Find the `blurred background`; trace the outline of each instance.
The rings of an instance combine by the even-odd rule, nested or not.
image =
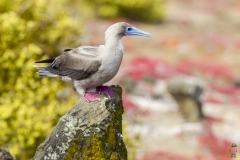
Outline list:
[[[123,41],[125,48],[124,60],[120,70],[116,77],[109,84],[119,84],[123,89],[123,102],[125,110],[123,119],[124,123],[124,140],[127,146],[129,160],[223,160],[240,159],[240,62],[240,35],[239,31],[240,25],[240,0],[151,0],[56,0],[0,0],[0,48],[1,52],[0,65],[0,147],[6,148],[18,159],[24,160],[29,159],[33,156],[37,147],[51,131],[58,121],[78,100],[78,95],[72,91],[71,85],[63,82],[58,79],[48,79],[40,78],[36,75],[36,71],[32,66],[35,61],[59,55],[64,48],[76,48],[81,45],[98,45],[104,43],[104,32],[112,24],[121,21],[125,21],[140,29],[152,34],[154,38],[134,37],[124,37]]]

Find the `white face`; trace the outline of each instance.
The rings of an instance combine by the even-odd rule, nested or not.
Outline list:
[[[125,35],[124,33],[126,32],[126,28],[131,27],[133,27],[129,24],[124,22],[118,22],[120,23],[116,23],[111,26],[106,30],[105,35],[114,36],[112,35],[117,35],[121,36],[121,37]]]
[[[113,37],[118,36],[118,37],[129,36],[137,36],[152,37],[151,34],[148,33],[134,27],[127,23],[123,22],[118,22],[120,23],[117,23],[109,27],[105,33],[105,36],[109,37]]]

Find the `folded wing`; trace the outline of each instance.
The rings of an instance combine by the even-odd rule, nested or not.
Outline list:
[[[47,63],[52,62],[52,64],[46,67],[45,66],[45,70],[53,74],[60,76],[67,76],[75,80],[79,80],[87,78],[99,70],[99,68],[101,65],[101,61],[97,53],[97,47],[91,47],[89,48],[85,47],[83,48],[69,49],[65,49],[62,54],[54,59],[50,59],[37,62],[35,63]]]

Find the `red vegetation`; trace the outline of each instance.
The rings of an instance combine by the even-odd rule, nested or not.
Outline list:
[[[207,148],[211,153],[213,158],[210,159],[212,160],[231,160],[229,150],[231,147],[231,143],[229,141],[225,140],[218,139],[216,136],[211,133],[208,133],[210,134],[200,136],[199,139],[200,148]]]
[[[156,78],[163,79],[167,79],[172,77],[177,74],[175,69],[168,63],[163,60],[157,59],[151,59],[144,57],[140,57],[142,58],[137,58],[133,60],[126,64],[124,65],[128,68],[126,75],[138,80],[139,80],[145,77],[146,76],[150,76]]]
[[[236,104],[240,104],[240,88],[233,85],[233,81],[235,76],[228,67],[221,64],[212,63],[204,61],[200,61],[184,60],[175,65],[172,65],[163,60],[157,59],[152,59],[143,57],[141,58],[137,58],[133,60],[128,63],[125,63],[125,67],[126,68],[124,75],[132,78],[136,80],[141,80],[145,77],[151,77],[162,80],[167,80],[181,75],[192,76],[196,76],[200,77],[208,83],[205,91],[210,93],[205,98],[205,102],[218,103],[226,103],[227,99],[227,103]],[[214,82],[214,80],[223,81],[228,81],[229,85],[225,85],[219,84]],[[214,94],[218,92],[218,95]],[[218,96],[220,93],[221,97]]]
[[[140,159],[138,160],[191,160],[185,157],[180,155],[172,154],[165,152],[153,152],[155,153],[150,153],[146,154]]]
[[[205,61],[200,61],[184,60],[175,65],[172,65],[162,60],[153,59],[145,58],[137,58],[124,65],[127,69],[124,75],[132,78],[139,81],[144,80],[144,77],[149,76],[153,78],[166,81],[177,76],[184,75],[189,76],[193,76],[197,73],[198,77],[199,77],[206,81],[207,85],[205,90],[206,94],[204,103],[230,104],[229,107],[233,104],[240,104],[240,88],[234,86],[233,81],[235,76],[228,67],[223,65]],[[148,153],[143,156],[140,160],[188,160],[192,159],[197,160],[231,160],[229,150],[231,144],[229,141],[220,139],[211,133],[212,124],[216,122],[220,122],[222,120],[209,117],[206,119],[205,130],[205,134],[198,137],[199,145],[199,150],[201,151],[191,158],[180,155],[167,152],[158,152]],[[123,94],[123,101],[125,109],[130,115],[134,115],[141,112],[137,105],[132,102],[130,97],[126,94]],[[206,152],[210,153],[207,157],[203,154],[202,156],[201,152]],[[224,82],[223,84],[217,82]]]

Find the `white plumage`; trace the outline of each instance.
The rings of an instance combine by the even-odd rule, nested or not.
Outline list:
[[[91,91],[97,87],[107,82],[113,78],[117,73],[120,67],[123,57],[124,47],[121,39],[124,36],[142,36],[151,37],[151,35],[136,28],[127,23],[123,22],[119,22],[111,26],[106,30],[105,35],[105,45],[95,46],[82,46],[75,49],[65,49],[61,55],[55,58],[41,61],[35,63],[52,63],[48,66],[44,67],[34,66],[40,71],[36,72],[42,77],[58,77],[65,81],[72,83],[74,89],[81,95],[83,95],[86,100],[90,102],[95,101],[97,96],[86,96],[86,91],[91,90]],[[90,92],[90,94],[95,94],[97,93]],[[109,91],[104,92],[106,95]]]

